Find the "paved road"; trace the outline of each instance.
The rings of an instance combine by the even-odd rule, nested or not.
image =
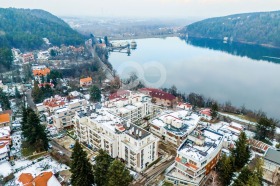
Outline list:
[[[53,147],[53,149],[60,151],[61,151],[67,156],[70,158],[72,153],[68,150],[63,147],[53,140],[49,142]]]
[[[151,168],[149,169],[143,174],[138,177],[137,181],[132,184],[134,186],[142,186],[147,184],[151,181],[156,177],[166,170],[174,161],[174,157],[169,160],[160,164],[154,168]]]
[[[36,107],[35,102],[34,104],[33,99],[31,95],[32,90],[30,89],[29,88],[26,92],[26,101],[29,106],[33,109],[37,108]]]

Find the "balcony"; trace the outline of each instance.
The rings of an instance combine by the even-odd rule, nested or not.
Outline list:
[[[130,156],[130,159],[134,161],[135,161],[135,157],[134,156]]]
[[[130,164],[133,166],[137,165],[133,162],[131,161],[130,161]]]
[[[136,155],[136,153],[132,151],[130,151],[130,154],[135,155]]]

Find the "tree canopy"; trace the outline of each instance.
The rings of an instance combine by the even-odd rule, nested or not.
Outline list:
[[[275,11],[273,12],[268,12],[250,13],[231,15],[223,17],[212,18],[193,23],[184,28],[184,32],[188,33],[189,37],[197,37],[217,39],[223,39],[226,37],[234,41],[259,44],[264,44],[276,46],[280,47],[280,37],[279,33],[280,25],[280,11]]]
[[[108,184],[106,185],[111,186],[127,186],[132,182],[133,178],[130,174],[129,170],[125,167],[125,164],[120,161],[116,159],[117,160],[114,160],[109,168],[108,173]]]
[[[36,49],[40,47],[44,44],[43,38],[48,38],[50,42],[54,45],[59,45],[63,44],[70,45],[78,45],[83,44],[83,36],[78,33],[72,29],[69,25],[59,18],[45,11],[41,10],[20,9],[10,8],[1,8],[0,11],[1,22],[0,23],[0,47],[6,46],[18,48],[25,50]]]
[[[77,140],[74,146],[71,158],[72,162],[71,161],[70,171],[72,172],[71,179],[71,184],[74,186],[92,186],[94,183],[94,176],[92,166],[87,158],[87,154],[82,148],[78,141]]]
[[[90,89],[90,100],[94,102],[99,102],[101,99],[101,90],[95,85],[93,85]]]

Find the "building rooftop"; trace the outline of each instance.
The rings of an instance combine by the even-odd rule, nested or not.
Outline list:
[[[166,100],[170,100],[171,101],[177,98],[173,95],[169,93],[163,91],[159,89],[151,88],[143,88],[139,89],[140,92],[144,92],[148,93],[151,97],[154,97]]]
[[[50,69],[49,68],[45,68],[43,69],[34,69],[33,71],[33,75],[36,76],[45,76],[50,73]]]
[[[83,83],[92,82],[92,78],[90,77],[86,77],[88,78],[84,78],[80,79],[80,82]]]
[[[275,150],[271,148],[269,148],[265,154],[264,159],[265,160],[267,160],[277,164],[280,165],[280,151]]]
[[[200,117],[196,114],[183,110],[175,112],[171,111],[167,111],[165,112],[160,116],[151,121],[151,124],[156,126],[159,127],[163,127],[168,131],[178,136],[183,136],[192,132],[196,127],[200,119]]]
[[[206,129],[198,130],[194,130],[187,138],[182,144],[177,151],[187,156],[199,161],[205,160],[205,158],[215,150],[223,141],[223,135],[213,131],[205,128]]]
[[[7,113],[4,113],[0,114],[0,124],[3,123],[11,122],[10,121],[10,115]]]

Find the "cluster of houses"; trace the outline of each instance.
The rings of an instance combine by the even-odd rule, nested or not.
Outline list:
[[[198,111],[194,111],[191,104],[187,103],[180,103],[175,96],[158,89],[148,88],[144,88],[137,91],[121,90],[110,95],[100,103],[91,103],[88,96],[76,91],[69,93],[67,97],[57,96],[46,99],[41,103],[36,105],[40,118],[47,126],[56,128],[59,131],[64,129],[73,128],[76,136],[79,141],[86,144],[92,149],[104,149],[108,154],[114,158],[120,158],[131,169],[138,172],[142,172],[159,158],[159,142],[162,141],[177,149],[177,154],[173,163],[166,171],[165,176],[165,181],[177,185],[200,185],[206,180],[207,176],[216,165],[222,153],[230,153],[229,149],[234,147],[234,142],[242,131],[246,131],[243,126],[235,122],[229,123],[223,122],[216,124],[210,124],[206,121],[211,119],[211,110],[207,108]],[[276,182],[280,172],[279,152],[268,145],[250,138],[249,142],[253,150],[262,154],[264,161],[264,180],[271,183]],[[0,111],[0,163],[10,159],[10,146],[12,142],[11,131],[11,114]],[[17,180],[18,185],[37,185],[36,182],[44,182],[44,185],[60,185],[53,173],[54,172],[42,172],[38,175],[31,175],[27,173],[22,173]],[[43,76],[49,73],[48,69],[44,66],[37,66],[32,69],[34,76]],[[92,79],[88,77],[80,79],[80,87],[86,87],[92,85]]]

